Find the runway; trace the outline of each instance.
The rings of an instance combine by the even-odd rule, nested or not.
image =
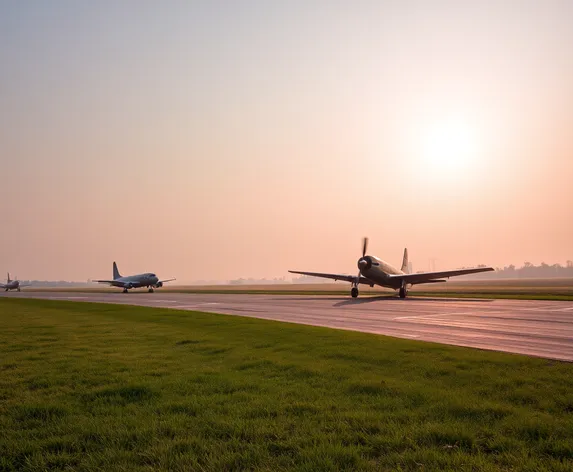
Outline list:
[[[368,297],[353,299],[342,296],[252,295],[244,294],[184,294],[158,291],[152,294],[141,292],[128,293],[24,292],[1,292],[0,297],[12,298],[17,297],[124,304],[200,311],[236,315],[387,335],[396,337],[523,354],[561,360],[573,361],[573,302],[547,301],[423,298],[414,297],[403,300],[392,297]]]

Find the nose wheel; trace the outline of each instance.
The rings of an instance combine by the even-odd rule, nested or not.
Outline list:
[[[123,291],[123,293],[128,293],[128,289],[126,288],[124,288]]]
[[[401,287],[399,291],[399,297],[403,299],[406,298],[407,292],[407,290],[403,287]]]
[[[351,297],[353,298],[357,298],[359,294],[359,291],[357,287],[352,287],[351,292]]]
[[[154,291],[154,289],[150,287],[148,290],[148,293],[153,293]]]

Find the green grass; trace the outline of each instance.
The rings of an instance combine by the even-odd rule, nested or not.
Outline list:
[[[573,470],[573,364],[371,335],[231,316],[129,306],[16,299],[0,299],[0,470],[305,470],[564,470]]]

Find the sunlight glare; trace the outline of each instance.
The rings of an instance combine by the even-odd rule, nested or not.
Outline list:
[[[432,175],[450,178],[459,178],[472,171],[472,167],[477,163],[479,147],[476,130],[461,120],[451,120],[430,125],[423,136],[421,142],[421,158],[424,169]]]

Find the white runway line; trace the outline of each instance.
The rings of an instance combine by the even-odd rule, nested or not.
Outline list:
[[[203,307],[204,306],[217,305],[220,303],[210,302],[208,303],[189,304],[183,305],[174,305],[169,307],[169,308],[176,309],[191,309]]]
[[[451,316],[456,315],[475,315],[476,313],[472,311],[473,312],[461,312],[449,313],[445,313],[422,315],[402,316],[393,318],[395,321],[402,320],[414,319],[418,320],[429,319],[437,317]]]

